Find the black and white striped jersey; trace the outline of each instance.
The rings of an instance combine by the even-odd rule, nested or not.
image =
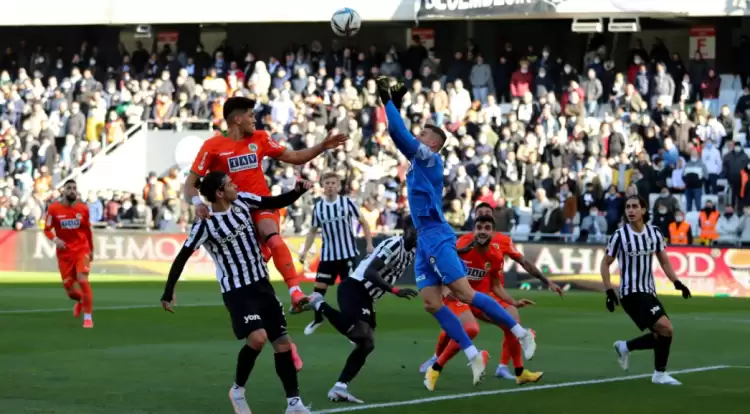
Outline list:
[[[213,211],[209,218],[197,221],[193,226],[184,246],[196,250],[203,245],[211,257],[216,267],[216,277],[223,293],[250,285],[260,280],[269,278],[269,272],[262,253],[251,216],[251,210],[258,207],[261,198],[254,194],[241,192],[227,211],[218,213]]]
[[[359,207],[350,198],[343,196],[338,196],[333,202],[327,201],[324,197],[316,201],[313,210],[313,228],[320,228],[322,236],[322,246],[320,258],[321,261],[349,260],[357,257],[359,253],[357,247],[354,226],[354,221],[360,218]]]
[[[381,269],[380,273],[384,280],[392,285],[402,276],[404,272],[414,261],[416,253],[416,247],[409,250],[405,249],[403,236],[392,236],[377,245],[374,250],[370,255],[360,262],[354,273],[350,277],[353,279],[361,281],[373,301],[378,299],[383,296],[386,292],[365,279],[365,273],[367,268],[372,262],[374,258],[380,258],[385,264],[385,268]]]
[[[665,242],[663,236],[657,227],[646,223],[641,233],[636,233],[629,224],[625,224],[612,235],[607,244],[607,255],[617,259],[620,276],[620,296],[623,297],[633,293],[644,293],[655,295],[656,291],[652,264],[655,253],[665,251]]]

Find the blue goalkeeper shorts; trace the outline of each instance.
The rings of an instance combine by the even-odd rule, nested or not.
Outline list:
[[[448,224],[437,226],[419,230],[417,241],[417,251],[415,259],[415,273],[416,283],[419,290],[429,286],[448,285],[466,276],[466,267],[463,261],[459,258],[456,248],[456,234]]]

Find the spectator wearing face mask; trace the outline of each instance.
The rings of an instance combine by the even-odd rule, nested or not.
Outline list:
[[[624,211],[624,202],[623,198],[614,185],[609,187],[603,201],[604,212],[607,223],[607,233],[611,234],[615,231]]]
[[[713,202],[709,200],[705,203],[705,207],[701,211],[699,216],[700,232],[700,243],[707,245],[711,245],[719,238],[719,234],[717,230],[717,226],[720,215],[719,211],[714,207]]]
[[[683,172],[683,177],[686,187],[685,192],[688,211],[693,211],[693,206],[695,206],[695,210],[699,210],[703,193],[704,181],[705,183],[707,175],[707,170],[705,165],[699,158],[696,150],[694,148],[691,152],[690,159],[685,165]]]
[[[668,242],[673,245],[689,245],[693,244],[693,239],[691,227],[685,220],[684,213],[681,211],[677,211],[674,216],[674,221],[668,225],[668,232],[663,234],[668,234]]]
[[[608,227],[607,220],[601,214],[600,216],[598,207],[594,206],[587,212],[587,216],[582,220],[580,230],[580,236],[579,241],[583,242],[592,241],[602,241],[606,235]]]
[[[527,92],[531,92],[531,88],[533,83],[533,76],[528,68],[529,64],[525,61],[522,61],[518,70],[512,74],[510,84],[511,97],[522,98]]]
[[[659,196],[654,203],[654,211],[657,211],[658,209],[663,207],[667,209],[668,213],[674,215],[679,209],[679,203],[677,199],[671,194],[668,188],[663,188],[661,191]]]
[[[669,234],[669,225],[675,221],[675,216],[672,210],[664,204],[658,204],[654,203],[656,204],[656,208],[654,209],[654,213],[651,224],[659,228],[662,234]]]
[[[717,232],[719,234],[718,243],[735,243],[741,232],[740,219],[734,212],[734,208],[730,205],[726,205],[724,211],[724,212],[718,220],[716,228]]]

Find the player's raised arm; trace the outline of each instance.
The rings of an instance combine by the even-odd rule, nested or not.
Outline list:
[[[297,165],[301,165],[311,161],[326,151],[344,145],[349,138],[348,135],[331,132],[321,143],[309,148],[298,150],[292,150],[282,146],[270,137],[268,137],[268,142],[266,150],[268,155],[273,158],[286,163]]]
[[[417,292],[411,289],[400,289],[395,287],[389,283],[382,277],[381,273],[388,265],[399,248],[399,239],[394,239],[382,247],[378,246],[378,251],[367,267],[364,273],[364,279],[381,289],[397,296],[409,299],[416,296]]]
[[[161,303],[164,310],[173,313],[172,305],[174,298],[174,290],[179,279],[183,271],[185,266],[192,255],[208,238],[208,231],[206,221],[199,221],[194,224],[188,237],[184,245],[175,258],[170,268],[167,280],[163,294],[161,298]]]
[[[410,160],[416,155],[420,145],[419,141],[411,134],[404,123],[399,110],[393,100],[399,101],[406,91],[402,85],[392,92],[388,82],[388,77],[381,77],[377,79],[377,85],[380,97],[382,102],[385,107],[388,124],[389,133],[397,148]],[[396,92],[397,96],[391,94]]]
[[[266,210],[274,210],[284,208],[290,206],[313,186],[311,182],[304,180],[298,180],[294,190],[275,196],[259,196],[251,193],[241,192],[237,194],[239,200],[244,202],[251,207]]]

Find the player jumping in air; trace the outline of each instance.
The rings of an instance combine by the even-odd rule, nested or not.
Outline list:
[[[418,137],[413,137],[405,126],[398,108],[406,92],[404,85],[389,86],[389,81],[385,76],[377,79],[379,95],[385,107],[390,135],[399,151],[411,162],[407,175],[407,194],[413,222],[418,234],[417,252],[415,260],[416,283],[422,297],[425,309],[434,316],[447,335],[458,343],[470,362],[474,385],[482,381],[489,356],[487,352],[478,350],[464,330],[459,319],[443,303],[442,286],[447,286],[456,298],[481,310],[490,320],[509,329],[520,341],[526,358],[531,359],[535,353],[536,345],[533,333],[524,328],[494,300],[486,294],[474,292],[466,277],[466,267],[457,254],[455,245],[456,235],[445,219],[442,211],[444,178],[443,171],[443,161],[439,153],[448,138],[440,128],[427,124]]]
[[[499,298],[495,290],[493,282],[499,282],[504,288],[504,257],[508,256],[519,264],[531,275],[539,279],[553,291],[562,296],[563,292],[560,287],[546,278],[533,263],[529,262],[515,246],[510,237],[497,232],[487,233],[490,221],[481,218],[493,217],[494,210],[488,203],[481,203],[476,206],[474,213],[476,220],[474,232],[463,235],[457,242],[457,247],[460,257],[468,266],[468,274],[469,282],[476,291],[489,294],[520,322],[520,316],[516,306]],[[540,380],[542,373],[535,373],[524,369],[520,343],[506,328],[501,326],[504,332],[500,362],[494,374],[498,377],[515,380],[519,385]],[[467,333],[472,338],[478,334],[479,328],[475,319],[490,322],[481,311],[457,301],[451,296],[447,296],[443,302],[459,316]],[[447,361],[458,352],[458,345],[449,339],[443,330],[440,334],[435,354],[420,367],[420,372],[426,373],[431,366],[434,371],[440,371]],[[515,375],[510,373],[506,365],[513,359]],[[425,378],[436,377],[440,374],[433,373]],[[484,220],[481,226],[477,225],[480,219]]]
[[[292,204],[312,186],[309,182],[299,181],[295,190],[278,196],[259,196],[249,193],[239,193],[230,177],[223,173],[214,171],[207,174],[200,185],[200,192],[211,204],[213,215],[194,224],[188,238],[172,264],[161,302],[162,307],[169,312],[173,312],[174,289],[187,261],[199,247],[204,246],[214,262],[223,299],[230,316],[235,337],[246,341],[238,355],[234,384],[228,394],[237,414],[251,414],[245,395],[245,387],[256,360],[267,341],[273,345],[276,372],[282,382],[287,398],[286,414],[311,414],[300,398],[297,375],[293,354],[293,345],[287,332],[287,324],[282,303],[278,299],[270,282],[268,269],[262,255],[252,218],[252,212],[257,209],[278,209]]]
[[[627,341],[615,341],[614,346],[620,366],[627,371],[630,351],[653,349],[655,370],[651,381],[656,384],[681,385],[679,381],[666,373],[666,369],[673,335],[673,326],[662,304],[657,297],[652,266],[653,256],[656,256],[667,278],[672,281],[675,289],[680,291],[684,299],[691,298],[691,292],[677,277],[667,255],[665,241],[658,228],[648,224],[648,206],[645,200],[637,196],[631,196],[625,202],[625,213],[628,221],[611,236],[607,245],[606,254],[602,259],[600,270],[607,297],[605,306],[612,313],[619,303],[641,331],[648,329],[649,333]],[[616,259],[620,270],[620,279],[619,296],[613,289],[610,278],[610,267]]]
[[[195,205],[197,218],[204,219],[210,214],[208,208],[201,199],[196,184],[198,178],[210,171],[220,171],[229,175],[241,191],[267,196],[271,194],[266,181],[262,164],[266,156],[291,164],[300,165],[307,163],[325,151],[343,145],[349,137],[345,135],[329,135],[320,144],[303,150],[295,151],[280,145],[265,132],[256,130],[254,112],[255,101],[242,97],[231,97],[223,105],[223,115],[228,127],[226,135],[218,135],[204,142],[193,164],[185,186],[186,197]],[[308,300],[299,287],[299,282],[293,259],[287,246],[279,234],[280,215],[276,210],[254,210],[253,217],[263,249],[264,257],[267,262],[273,256],[274,264],[288,286],[294,308],[299,309]]]
[[[348,391],[348,386],[364,365],[368,356],[375,348],[374,335],[376,327],[376,314],[373,303],[388,292],[402,298],[410,299],[418,295],[417,291],[406,288],[397,288],[393,286],[408,267],[412,265],[416,252],[417,235],[414,229],[409,228],[400,236],[393,236],[380,243],[368,257],[363,260],[352,274],[341,282],[337,292],[340,311],[335,309],[326,303],[322,294],[317,292],[311,294],[311,304],[326,317],[337,330],[355,344],[355,349],[351,352],[337,381],[329,392],[328,397],[331,401],[363,403]]]
[[[90,265],[93,260],[93,239],[89,216],[88,206],[78,200],[77,183],[72,180],[68,180],[63,187],[62,199],[51,204],[47,210],[44,235],[55,243],[59,268],[65,290],[70,299],[76,301],[73,313],[74,317],[79,317],[83,311],[83,328],[94,328],[92,316],[93,302],[93,293],[88,278],[90,270]]]

